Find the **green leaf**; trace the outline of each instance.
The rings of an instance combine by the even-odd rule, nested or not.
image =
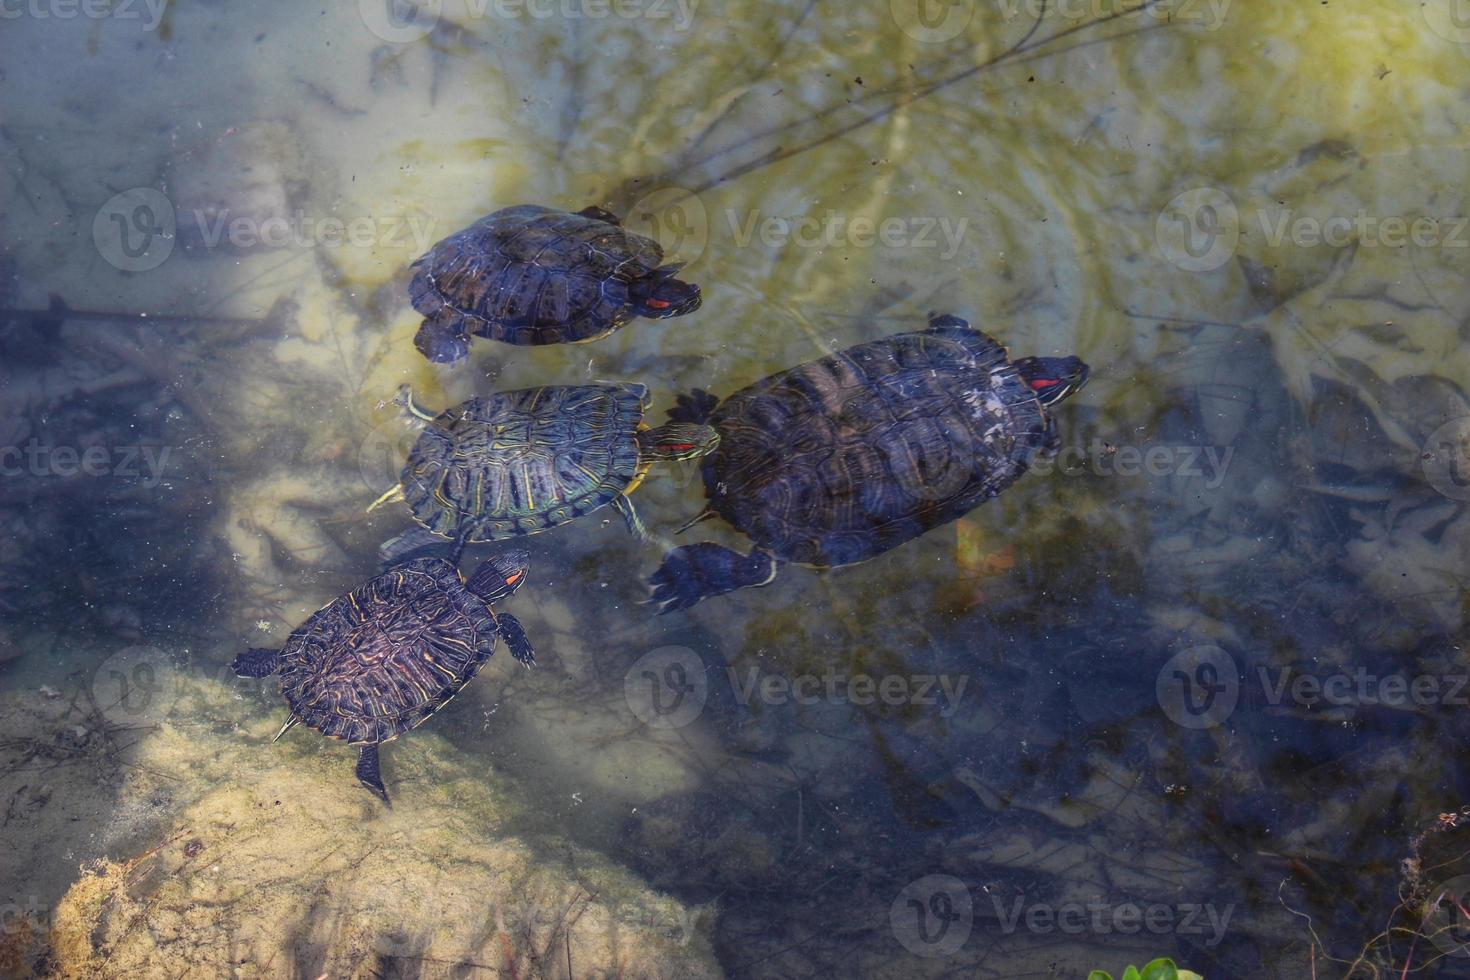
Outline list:
[[[1178,969],[1172,961],[1166,958],[1161,958],[1148,963],[1143,969],[1140,976],[1140,980],[1178,980]]]
[[[1098,970],[1094,970],[1089,973],[1087,980],[1113,980],[1110,974],[1104,971]]]
[[[1122,980],[1141,980],[1138,970],[1134,966],[1128,966],[1123,975]]]

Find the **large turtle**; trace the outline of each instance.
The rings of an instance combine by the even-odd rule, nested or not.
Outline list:
[[[936,316],[926,330],[890,336],[778,373],[739,391],[720,403],[704,392],[682,397],[670,416],[686,423],[707,422],[720,434],[720,446],[701,465],[709,507],[690,524],[718,515],[753,540],[757,548],[748,556],[708,542],[672,550],[650,580],[662,612],[687,607],[713,595],[769,583],[786,561],[825,569],[864,561],[959,517],[1000,492],[1023,474],[1036,453],[1056,451],[1060,440],[1049,409],[1085,384],[1089,368],[1076,357],[1027,357],[1011,363],[1003,347],[956,316]]]
[[[464,542],[486,542],[542,532],[611,503],[640,538],[648,536],[628,496],[642,481],[654,461],[692,459],[714,450],[719,436],[707,425],[676,422],[649,429],[644,417],[650,394],[646,386],[634,383],[599,383],[573,386],[548,386],[499,392],[472,399],[434,415],[417,406],[405,387],[399,396],[410,411],[426,423],[403,468],[399,483],[372,505],[404,498],[416,520],[432,535]]]
[[[534,664],[533,648],[519,622],[511,614],[492,611],[491,604],[510,597],[525,580],[527,554],[515,551],[486,560],[466,582],[452,563],[441,558],[422,558],[394,567],[320,609],[292,633],[281,650],[253,648],[233,660],[232,668],[239,676],[262,677],[278,673],[290,714],[273,741],[298,723],[360,747],[356,778],[386,803],[390,802],[379,772],[379,745],[419,725],[458,694],[493,654],[497,641],[503,641],[515,659],[527,667]]]
[[[681,264],[661,265],[664,253],[657,242],[624,229],[615,215],[594,206],[574,214],[535,205],[521,205],[496,211],[437,244],[415,263],[409,294],[414,308],[425,317],[414,343],[433,362],[453,362],[466,356],[471,334],[518,345],[591,342],[617,329],[636,316],[663,318],[694,312],[702,302],[698,286],[675,279]]]

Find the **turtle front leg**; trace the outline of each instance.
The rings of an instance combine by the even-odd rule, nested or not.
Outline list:
[[[379,746],[377,742],[361,746],[359,759],[356,768],[356,775],[362,785],[374,793],[387,806],[391,808],[391,803],[380,775],[379,754]]]
[[[507,613],[496,613],[496,620],[501,636],[513,657],[524,666],[528,668],[534,666],[535,662],[533,647],[519,621],[513,616]]]
[[[652,536],[642,521],[630,499],[625,496],[619,496],[613,503],[615,507],[623,517],[629,529],[640,541],[647,543],[652,540]]]
[[[767,585],[775,578],[781,563],[774,554],[758,549],[747,556],[713,543],[698,543],[679,547],[668,553],[649,581],[653,591],[649,601],[658,605],[660,614],[690,607],[705,599],[740,589]]]

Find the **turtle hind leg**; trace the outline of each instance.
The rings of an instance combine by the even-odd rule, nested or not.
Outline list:
[[[952,314],[941,314],[930,312],[928,319],[928,329],[932,331],[942,331],[952,329],[958,329],[967,331],[971,329],[969,323],[962,318]]]
[[[591,219],[598,220],[614,225],[621,225],[621,220],[614,214],[598,206],[593,205],[576,212],[580,216]]]
[[[771,582],[776,575],[780,564],[774,555],[761,550],[745,555],[713,543],[700,543],[680,547],[670,552],[649,580],[654,592],[650,601],[659,605],[660,614],[689,607],[707,598],[744,588],[763,586]]]
[[[435,316],[425,319],[415,337],[415,347],[429,360],[436,363],[451,363],[462,359],[469,354],[469,338],[463,328],[462,318],[456,317]]]
[[[449,559],[456,541],[420,528],[412,528],[384,541],[378,548],[379,570],[385,571],[421,558],[435,557]]]
[[[272,649],[252,648],[237,656],[231,664],[231,669],[238,677],[264,677],[277,673],[280,669],[280,651]]]
[[[376,795],[387,806],[391,808],[391,803],[380,775],[379,752],[379,743],[370,743],[361,747],[356,769],[356,775],[361,784]]]

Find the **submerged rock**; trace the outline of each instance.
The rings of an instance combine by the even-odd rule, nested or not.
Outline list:
[[[149,846],[125,860],[104,857],[90,864],[52,911],[52,967],[55,976],[92,978],[154,975],[356,977],[455,975],[474,966],[514,977],[716,977],[721,975],[708,942],[683,905],[651,891],[631,873],[589,850],[511,836],[506,824],[522,810],[493,772],[465,761],[433,734],[418,732],[389,749],[400,792],[395,809],[386,809],[358,786],[351,773],[352,753],[334,742],[291,735],[271,746],[267,729],[279,722],[234,697],[231,685],[197,671],[169,680],[170,705],[127,755],[130,774],[119,790],[119,806],[166,786],[173,803]],[[249,736],[230,731],[230,720],[249,723]]]

